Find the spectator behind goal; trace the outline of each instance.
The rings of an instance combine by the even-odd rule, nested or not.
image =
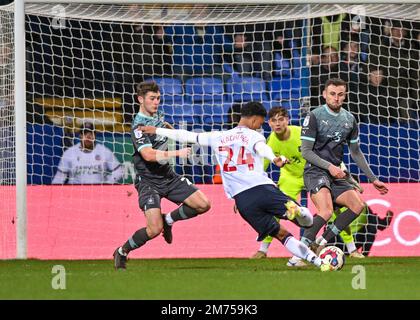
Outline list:
[[[51,184],[112,184],[117,183],[124,176],[124,169],[111,150],[95,141],[95,130],[92,123],[86,121],[80,131],[80,142],[70,148],[64,152],[53,180]]]

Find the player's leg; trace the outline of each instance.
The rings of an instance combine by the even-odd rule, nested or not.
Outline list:
[[[141,247],[148,241],[154,238],[162,232],[163,226],[163,221],[160,209],[154,208],[155,209],[150,209],[145,212],[147,222],[147,226],[140,229],[135,232],[121,247],[117,248],[114,254],[114,267],[117,269],[125,269],[127,257],[130,252]]]
[[[301,227],[310,227],[313,222],[313,216],[310,211],[306,207],[302,207],[297,203],[290,199],[285,205],[287,209],[286,214],[289,220],[293,221],[296,224]],[[274,237],[268,236],[261,242],[259,250],[254,254],[251,258],[255,259],[264,258],[266,257],[270,245]],[[296,260],[292,266],[296,266],[297,262]],[[278,221],[280,220],[277,217],[274,218]]]
[[[177,203],[183,203],[177,209],[165,215],[164,228],[164,232],[163,234],[165,239],[168,243],[172,243],[172,233],[171,228],[174,222],[181,220],[185,220],[190,219],[208,211],[211,206],[210,202],[204,193],[201,191],[185,177],[176,177],[170,184],[168,187],[168,191],[167,198],[171,201]]]
[[[317,213],[313,218],[313,223],[311,227],[305,229],[303,236],[302,236],[300,240],[308,246],[314,243],[316,236],[321,229],[331,217],[333,212],[333,205],[331,193],[331,180],[327,173],[315,167],[310,167],[309,169],[305,169],[304,176],[305,187],[310,193],[312,201],[316,207]]]
[[[289,177],[283,176],[283,179],[280,179],[279,184],[279,189],[285,194],[291,198],[291,199],[296,200],[301,192],[304,186],[296,183],[296,177]],[[257,259],[266,258],[270,246],[274,238],[268,235],[261,243],[259,249],[250,259]],[[305,225],[313,223],[308,219],[312,219],[312,215],[309,217],[306,216],[306,211],[300,218],[300,211],[299,210],[299,214],[296,214],[295,210],[291,210],[292,220],[295,219],[298,225],[303,223]],[[291,184],[290,185],[290,181],[295,182],[295,183]],[[297,215],[299,216],[299,217],[294,217]]]
[[[278,232],[273,236],[277,239],[283,244],[288,251],[298,258],[303,259],[318,267],[321,267],[322,263],[321,259],[307,246],[303,243],[295,238],[293,236],[287,229],[280,225]],[[328,269],[321,271],[329,271],[329,267]]]
[[[205,195],[200,190],[196,190],[195,192],[182,201],[182,205],[173,211],[167,214],[167,218],[166,220],[171,226],[175,222],[181,220],[186,220],[195,217],[200,214],[207,212],[211,206],[209,201]]]
[[[312,227],[306,228],[302,237],[300,240],[308,246],[312,244],[315,240],[316,236],[321,229],[327,222],[331,217],[333,210],[333,205],[330,191],[327,187],[322,187],[319,191],[311,195],[311,198],[317,210],[318,214],[314,216]]]
[[[268,235],[272,236],[279,240],[286,248],[290,252],[294,255],[306,260],[315,265],[321,268],[322,261],[307,246],[296,239],[283,227],[282,228],[274,216],[285,217],[287,210],[285,204],[290,199],[275,187],[270,185],[261,185],[242,192],[234,197],[237,206],[242,217],[258,234],[258,241],[262,240]]]
[[[351,229],[349,225],[346,228],[342,230],[339,234],[343,241],[346,247],[350,257],[355,258],[364,258],[364,256],[359,252],[357,250],[354,237]]]
[[[342,230],[337,238],[341,238],[342,241],[345,246],[350,257],[355,258],[365,258],[362,254],[358,252],[355,244],[355,240],[350,226],[348,226]],[[336,220],[337,216],[346,211],[348,209],[344,207],[341,208],[336,210],[335,210],[332,217],[330,220],[331,224],[332,223]],[[329,243],[331,242],[330,240]]]
[[[160,206],[160,196],[156,189],[151,186],[144,184],[139,184],[137,188],[139,196],[139,207],[144,211],[147,223],[145,227],[141,228],[134,233],[122,246],[117,248],[114,253],[114,267],[117,269],[125,269],[128,254],[133,250],[140,248],[148,241],[154,238],[162,232],[163,226],[163,221]]]
[[[300,194],[300,202],[301,206],[306,208],[308,207],[307,202],[307,193],[305,189],[304,191],[304,185],[302,181],[302,183],[297,190],[295,188],[296,193],[294,198],[293,196],[292,199],[296,199]],[[302,259],[296,256],[292,256],[288,261],[285,266],[292,267],[306,267],[307,265]],[[307,227],[301,227],[300,230],[299,239],[301,239],[303,235],[306,228]],[[311,226],[313,222],[313,215],[311,212],[311,221],[312,219]],[[300,226],[299,223],[298,221],[298,225]]]
[[[250,258],[253,259],[259,259],[266,258],[270,246],[273,240],[273,237],[269,236],[267,236],[261,241],[260,246],[257,252],[253,254]]]
[[[346,183],[342,185],[338,185],[334,186],[335,190],[335,194],[332,196],[335,198],[335,202],[339,205],[348,208],[344,212],[340,214],[331,226],[324,232],[322,236],[317,239],[317,243],[321,245],[325,245],[329,240],[333,238],[337,235],[354,221],[359,215],[362,212],[365,205],[359,194],[351,187]],[[348,187],[348,190],[344,191],[347,187]]]
[[[139,248],[145,244],[148,241],[156,237],[162,232],[163,228],[163,221],[160,208],[154,208],[148,209],[145,213],[146,220],[147,224],[146,227],[140,229],[135,232],[126,242],[121,248],[123,253],[127,255],[131,251]]]

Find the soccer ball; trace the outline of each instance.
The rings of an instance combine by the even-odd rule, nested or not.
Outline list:
[[[345,260],[345,256],[342,250],[339,248],[335,246],[328,246],[321,250],[322,251],[318,254],[323,263],[327,263],[331,265],[332,270],[336,271],[340,270],[344,266]]]

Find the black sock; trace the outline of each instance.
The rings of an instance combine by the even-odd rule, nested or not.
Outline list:
[[[307,245],[309,246],[315,239],[316,236],[319,231],[326,223],[326,221],[319,215],[315,215],[313,221],[313,225],[305,230],[303,236],[301,237],[301,241]]]
[[[147,235],[146,228],[143,228],[136,231],[131,238],[128,239],[126,243],[122,246],[122,250],[126,253],[130,253],[129,252],[142,246],[151,238]]]
[[[328,242],[336,236],[344,229],[351,224],[352,221],[356,219],[359,216],[348,208],[347,210],[340,214],[338,216],[332,226],[326,230],[322,236],[327,242]]]
[[[192,218],[198,215],[198,212],[194,209],[184,204],[178,208],[170,213],[170,215],[173,221],[184,220]]]

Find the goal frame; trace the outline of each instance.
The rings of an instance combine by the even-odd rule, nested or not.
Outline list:
[[[68,0],[14,0],[14,34],[15,48],[14,52],[15,56],[15,81],[14,85],[15,91],[15,116],[16,170],[16,259],[27,259],[27,183],[26,124],[26,86],[21,84],[26,84],[25,35],[25,4],[32,3],[58,4],[63,3],[68,3]],[[120,1],[114,0],[79,0],[72,3],[95,4],[185,4],[243,4],[243,0],[153,0],[124,0]],[[327,0],[296,0],[292,1],[288,0],[283,1],[275,0],[251,0],[246,3],[255,5],[260,4],[325,4],[337,5],[337,1]],[[370,0],[353,0],[351,1],[345,1],[341,4],[388,4],[395,3],[395,1],[385,0],[376,1]],[[409,4],[420,3],[420,0],[404,0],[404,3]]]

